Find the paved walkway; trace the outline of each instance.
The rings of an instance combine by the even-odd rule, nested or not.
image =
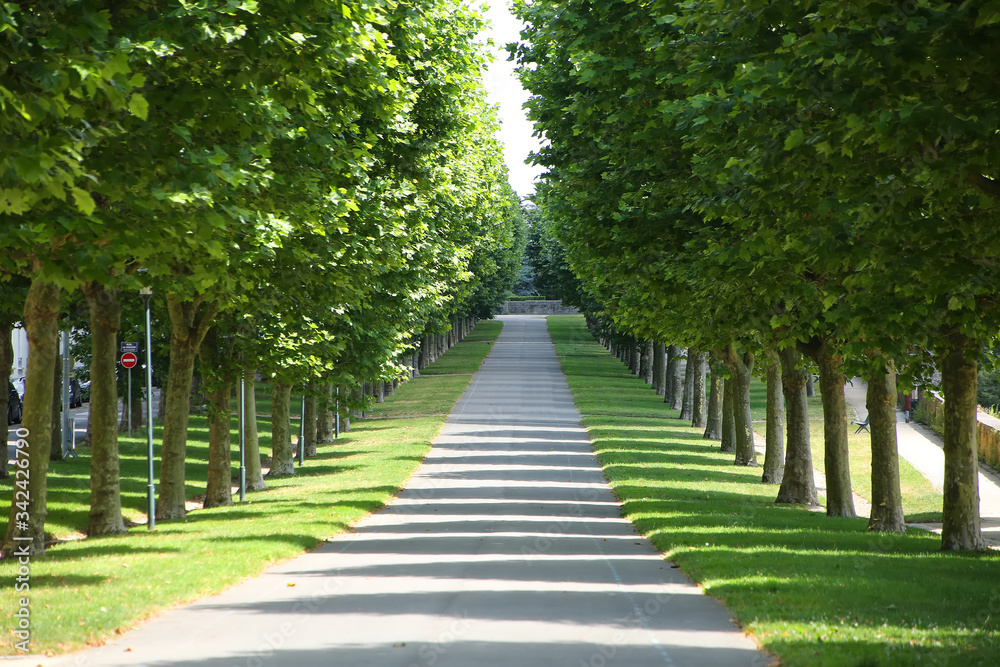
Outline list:
[[[923,425],[914,422],[906,423],[904,413],[897,411],[897,441],[899,455],[906,460],[939,491],[943,491],[944,467],[943,441],[938,435]],[[979,476],[980,511],[983,538],[993,545],[1000,545],[1000,479],[991,471],[981,468]],[[855,378],[845,386],[846,399],[856,412],[858,421],[863,421],[863,417],[867,415],[866,398],[867,384],[860,378]],[[940,524],[917,524],[923,527],[940,532]]]
[[[168,612],[103,648],[55,659],[32,659],[24,664],[65,665],[205,665],[211,667],[294,665],[485,667],[492,666],[544,667],[733,665],[762,667],[770,662],[732,622],[727,611],[661,558],[649,541],[637,536],[608,488],[566,386],[542,316],[508,316],[503,333],[422,465],[395,502],[319,548],[212,598]]]

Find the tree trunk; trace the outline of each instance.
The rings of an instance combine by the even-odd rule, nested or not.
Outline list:
[[[694,354],[695,368],[693,390],[692,417],[692,427],[703,428],[707,425],[706,414],[705,373],[705,363],[707,354],[703,352],[697,352]]]
[[[722,433],[722,401],[723,379],[715,368],[712,368],[709,389],[709,396],[707,412],[707,422],[703,437],[707,439],[717,440],[721,439]]]
[[[202,341],[212,323],[216,310],[216,303],[206,303],[199,297],[192,301],[182,302],[172,295],[167,295],[167,301],[172,330],[167,390],[165,399],[166,405],[163,428],[159,496],[156,508],[156,520],[166,520],[184,518],[186,514],[185,466],[187,433],[191,391],[195,360]]]
[[[53,382],[59,342],[59,309],[60,287],[35,278],[31,283],[25,305],[24,322],[30,348],[26,376],[26,386],[23,425],[16,433],[17,462],[27,461],[27,468],[16,467],[9,516],[2,552],[5,557],[26,553],[43,556],[45,549],[44,529],[46,514],[47,473],[49,465],[51,437]],[[27,488],[18,485],[22,481]]]
[[[53,415],[50,432],[50,447],[49,451],[50,461],[59,461],[64,460],[62,424],[62,383],[63,359],[62,354],[57,353],[55,366],[53,374],[52,394],[51,399],[52,405],[51,409]],[[60,334],[57,331],[57,346],[61,348],[61,344],[58,338]]]
[[[653,360],[653,384],[656,391],[657,395],[662,396],[665,394],[667,373],[665,356],[666,346],[657,342],[654,347]]]
[[[757,462],[753,436],[750,409],[750,385],[755,356],[748,352],[739,353],[731,343],[722,352],[721,357],[726,364],[730,372],[729,384],[733,385],[732,401],[733,411],[733,419],[736,441],[735,465],[757,466]]]
[[[833,352],[827,340],[821,339],[813,341],[804,351],[818,363],[821,396],[824,417],[825,467],[827,491],[827,516],[856,517],[852,494],[847,437],[847,417],[844,387],[846,381],[841,369],[842,358]]]
[[[736,452],[736,432],[734,414],[734,407],[733,393],[735,389],[735,382],[731,377],[725,379],[723,383],[723,392],[720,447],[722,452]]]
[[[294,475],[294,450],[291,443],[290,416],[291,384],[275,381],[272,384],[272,465],[266,477],[271,478]]]
[[[339,410],[341,430],[342,433],[350,432],[351,428],[350,417],[350,412],[347,408],[347,404],[346,400],[340,400],[335,406],[335,410]],[[340,399],[346,399],[348,392],[344,385],[335,385],[335,396]]]
[[[872,458],[871,467],[872,508],[868,527],[869,531],[906,533],[906,527],[901,498],[896,427],[896,383],[893,363],[889,361],[885,372],[877,372],[868,381],[866,402],[868,411]]]
[[[670,404],[671,409],[680,411],[683,397],[683,384],[682,375],[680,372],[680,356],[682,352],[682,348],[672,344],[668,349],[668,355],[667,386],[669,390],[665,395],[665,402]]]
[[[374,395],[377,403],[384,403],[386,394],[385,391],[385,381],[379,380],[374,383]]]
[[[304,413],[302,417],[304,424],[304,452],[306,457],[315,457],[317,454],[317,435],[318,431],[317,422],[317,400],[314,396],[306,398],[305,403]]]
[[[696,354],[693,348],[689,347],[686,352],[686,360],[684,377],[683,394],[679,419],[684,420],[691,420],[693,417],[694,395],[694,389],[696,369]]]
[[[231,411],[230,403],[231,391],[231,384],[221,377],[212,380],[212,386],[207,392],[209,419],[209,447],[206,494],[203,507],[207,508],[232,505],[232,478]]]
[[[322,384],[323,398],[318,404],[317,415],[317,429],[316,440],[317,444],[331,444],[334,440],[333,414],[334,406],[334,385],[330,383]]]
[[[806,375],[806,392],[807,398],[815,398],[814,379],[813,374],[809,371]]]
[[[767,380],[766,395],[766,438],[765,457],[762,478],[762,482],[772,484],[779,484],[782,479],[784,465],[785,447],[784,439],[785,419],[781,370],[781,366],[777,354],[771,350],[765,357],[767,362],[766,375]]]
[[[654,380],[654,364],[655,344],[650,340],[645,342],[642,348],[643,352],[641,364],[642,380],[648,385],[652,385]]]
[[[96,282],[88,282],[81,286],[89,307],[92,342],[92,359],[90,368],[91,396],[89,408],[91,447],[90,478],[90,509],[87,533],[88,537],[125,533],[126,529],[122,513],[118,445],[118,401],[116,377],[118,348],[117,339],[121,318],[121,309],[115,288],[107,288]]]
[[[12,334],[15,325],[11,320],[0,319],[0,377],[10,377],[12,372],[14,355],[12,340]],[[9,457],[8,437],[5,437],[0,445],[0,479],[7,479],[9,475],[8,465]],[[9,408],[7,387],[0,388],[0,415],[6,420]]]
[[[138,366],[133,370],[132,389],[131,416],[128,414],[128,404],[127,395],[122,397],[123,404],[121,411],[121,418],[118,425],[119,431],[128,431],[129,427],[129,418],[131,417],[131,424],[133,433],[140,430],[142,426],[144,417],[144,413],[142,405],[143,399],[143,376],[141,372],[137,372],[139,368]],[[129,373],[127,369],[122,372]],[[117,415],[117,405],[116,407],[116,417]]]
[[[782,377],[782,388],[785,399],[786,411],[786,443],[785,466],[776,502],[781,503],[812,505],[818,504],[811,451],[808,406],[806,387],[808,372],[800,365],[801,355],[795,348],[781,348],[778,353],[781,361]]]
[[[962,334],[956,329],[944,330],[940,357],[942,361],[942,386],[944,393],[944,447],[945,461],[943,499],[942,550],[981,550],[985,548],[981,533],[979,508],[976,398],[978,346],[975,341]]]
[[[255,391],[255,369],[250,368],[243,371],[244,383],[244,450],[246,482],[246,489],[250,491],[263,490],[267,488],[262,472],[257,421]]]

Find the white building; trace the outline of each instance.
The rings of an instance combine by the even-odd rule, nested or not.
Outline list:
[[[13,353],[14,355],[11,373],[11,379],[23,378],[26,374],[28,355],[28,339],[26,331],[22,328],[15,328],[12,334]]]

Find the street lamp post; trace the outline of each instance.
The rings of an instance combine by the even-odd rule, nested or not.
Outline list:
[[[300,404],[300,428],[298,444],[298,454],[299,464],[300,468],[304,464],[305,452],[305,445],[304,441],[305,429],[305,424],[304,420],[305,412],[305,404],[306,400],[305,395],[305,388],[304,386]]]
[[[147,448],[148,470],[148,489],[147,493],[148,529],[155,530],[155,495],[153,437],[152,381],[151,328],[151,315],[150,302],[152,295],[152,288],[147,286],[140,289],[140,295],[144,301],[145,319],[145,333],[147,414]]]
[[[239,440],[240,462],[239,474],[240,478],[239,493],[239,498],[241,502],[245,501],[246,485],[246,425],[245,402],[246,398],[245,389],[245,376],[241,371],[239,389]]]

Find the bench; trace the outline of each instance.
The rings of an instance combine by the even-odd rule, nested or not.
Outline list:
[[[855,434],[865,431],[870,433],[869,428],[869,416],[865,417],[864,421],[852,421],[851,424],[859,426],[855,432]]]

